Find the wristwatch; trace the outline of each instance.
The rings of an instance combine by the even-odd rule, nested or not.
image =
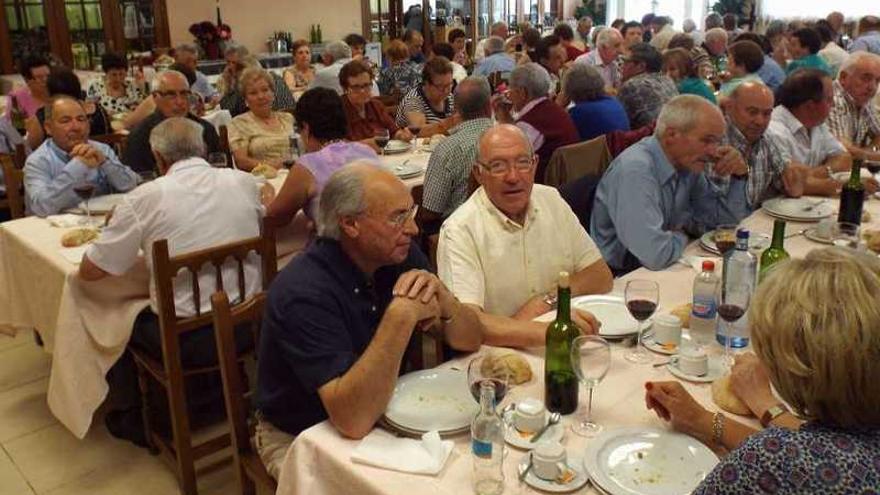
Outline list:
[[[778,404],[771,407],[764,412],[760,419],[760,424],[765,428],[775,419],[784,413],[789,412],[787,408],[782,404]]]
[[[552,309],[556,309],[558,301],[558,294],[554,292],[547,292],[543,297],[543,302],[548,305]]]

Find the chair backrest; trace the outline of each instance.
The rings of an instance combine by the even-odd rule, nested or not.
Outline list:
[[[603,135],[590,140],[560,147],[556,149],[550,159],[544,176],[546,185],[558,187],[587,175],[601,176],[612,160],[606,145],[606,139]]]
[[[260,236],[206,249],[170,257],[167,239],[157,240],[152,246],[153,260],[153,279],[155,284],[159,318],[164,340],[168,334],[177,334],[205,326],[211,322],[211,315],[203,312],[200,304],[201,292],[198,275],[206,264],[213,266],[215,274],[215,291],[233,290],[223,286],[223,265],[231,258],[237,263],[237,293],[244,299],[246,286],[244,264],[252,251],[261,258],[262,286],[265,291],[276,274],[277,265],[274,228],[270,222],[263,221]],[[181,270],[189,271],[192,281],[192,290],[196,316],[178,319],[175,308],[174,279]]]
[[[23,190],[23,170],[15,165],[15,160],[14,155],[0,155],[0,166],[2,166],[3,175],[6,191],[6,199],[0,202],[0,207],[5,207],[9,208],[11,219],[23,218],[25,214],[25,204]]]
[[[559,188],[560,195],[568,204],[577,217],[584,229],[589,233],[590,229],[590,221],[597,188],[602,176],[592,175],[586,175],[573,181],[567,183]]]
[[[233,167],[233,158],[229,142],[228,127],[224,124],[225,125],[220,125],[218,130],[220,151],[226,155],[227,161],[228,166]]]
[[[124,153],[127,143],[128,135],[119,133],[111,133],[107,134],[89,136],[91,140],[97,141],[111,146],[116,154],[121,157]]]
[[[20,170],[24,169],[26,163],[27,153],[24,143],[20,143],[15,146],[13,157],[13,163],[15,167]]]

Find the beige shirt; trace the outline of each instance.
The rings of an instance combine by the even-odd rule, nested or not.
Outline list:
[[[512,317],[531,297],[551,291],[556,287],[560,270],[575,273],[602,259],[600,252],[556,189],[536,184],[533,188],[526,220],[522,226],[511,220],[492,204],[483,188],[479,189],[446,220],[441,229],[438,250],[438,269],[440,278],[461,302],[482,307],[487,313]]]
[[[278,118],[282,124],[280,128],[270,129],[257,120],[251,111],[235,117],[229,125],[229,137],[230,147],[233,151],[245,148],[249,157],[259,160],[283,159],[290,146],[290,137],[293,132],[293,117],[287,112],[273,112],[274,116]]]

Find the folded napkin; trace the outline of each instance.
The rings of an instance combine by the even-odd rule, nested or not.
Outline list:
[[[62,228],[79,227],[84,215],[69,214],[50,215],[46,218],[50,225],[54,227]]]
[[[381,468],[410,473],[436,475],[441,471],[453,449],[454,443],[448,440],[442,441],[437,431],[426,432],[420,440],[400,438],[389,432],[379,428],[374,428],[372,432],[362,440],[351,456],[351,461]]]

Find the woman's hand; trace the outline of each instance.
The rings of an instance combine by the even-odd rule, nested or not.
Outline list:
[[[755,416],[760,417],[769,408],[779,403],[772,393],[770,382],[766,369],[754,353],[746,353],[736,357],[735,363],[731,371],[731,388],[735,395],[741,399],[749,408]]]
[[[669,422],[675,430],[690,435],[707,444],[711,441],[712,433],[712,422],[713,414],[696,402],[680,383],[670,381],[668,382],[649,382],[645,383],[646,393],[646,407],[652,410],[662,419]]]

